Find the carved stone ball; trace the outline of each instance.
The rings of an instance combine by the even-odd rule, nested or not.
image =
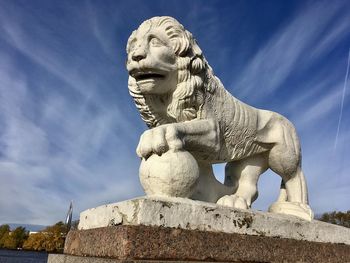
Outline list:
[[[140,180],[144,190],[147,195],[159,196],[178,197],[187,198],[191,196],[197,184],[199,176],[199,168],[196,160],[188,151],[169,151],[160,156],[154,154],[146,160],[143,158],[139,171]]]

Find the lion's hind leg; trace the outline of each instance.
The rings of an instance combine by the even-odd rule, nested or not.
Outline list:
[[[225,184],[228,186],[234,186],[238,185],[236,192],[231,195],[226,195],[220,198],[217,203],[221,205],[243,209],[247,209],[251,207],[252,202],[254,202],[258,195],[257,183],[260,175],[267,170],[267,159],[265,155],[261,154],[237,161],[230,162],[226,165],[225,172]]]
[[[288,179],[282,179],[281,192],[278,200],[269,207],[269,211],[274,213],[278,213],[294,215],[307,220],[313,220],[313,213],[311,209],[308,204],[307,195],[307,191],[306,184],[303,173],[300,167],[298,167],[296,173]]]
[[[269,211],[280,213],[291,214],[310,220],[312,219],[312,212],[308,204],[308,196],[306,183],[304,175],[301,169],[301,154],[299,141],[294,127],[287,119],[279,117],[276,121],[270,132],[275,135],[276,142],[269,153],[268,162],[269,168],[282,177],[283,182],[281,186],[281,193],[278,201],[269,208]],[[283,196],[286,200],[281,200]]]

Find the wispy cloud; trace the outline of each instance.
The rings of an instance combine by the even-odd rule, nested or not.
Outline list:
[[[238,77],[230,86],[234,87],[236,93],[244,98],[249,96],[251,100],[267,96],[276,90],[282,87],[285,81],[300,68],[305,70],[338,43],[349,31],[348,22],[350,18],[349,13],[341,14],[341,5],[330,5],[325,2],[319,2],[302,9],[296,14],[294,18],[277,32],[256,54],[243,68],[242,72],[238,73]],[[337,19],[338,22],[329,28],[330,24],[337,15],[342,15],[342,19]]]
[[[330,26],[324,30],[322,34],[321,34],[317,43],[312,49],[309,56],[316,59],[321,56],[328,52],[332,51],[335,46],[342,40],[347,38],[350,32],[350,29],[348,23],[350,16],[348,13],[343,14],[344,10],[339,11],[339,16],[332,20],[332,22]],[[346,8],[343,9],[347,10]]]
[[[131,122],[120,109],[122,105],[112,104],[100,94],[100,84],[110,85],[107,81],[99,79],[104,75],[95,74],[96,67],[106,64],[90,64],[89,57],[79,57],[80,55],[57,47],[52,39],[48,42],[47,36],[37,32],[48,32],[40,26],[33,31],[23,30],[21,14],[0,8],[0,30],[3,34],[0,38],[31,62],[27,62],[43,70],[46,74],[31,76],[32,70],[23,62],[20,67],[15,57],[0,51],[0,121],[2,125],[0,129],[0,176],[3,180],[0,186],[0,222],[9,222],[50,224],[57,220],[62,219],[70,199],[74,199],[77,211],[105,202],[129,198],[141,194],[137,176],[137,168],[138,160],[131,145],[136,145],[137,134],[130,134],[130,130],[137,131],[137,125]],[[125,146],[126,139],[130,146]],[[85,72],[80,69],[83,65]]]
[[[323,118],[327,116],[338,107],[341,96],[341,91],[337,88],[341,86],[339,83],[333,91],[333,89],[328,93],[318,98],[317,102],[315,102],[308,107],[302,110],[298,109],[298,115],[294,118],[301,128],[302,127],[308,125],[313,125],[316,120]]]
[[[96,114],[74,114],[74,108],[66,101],[56,104],[51,104],[47,109],[43,108],[43,117],[38,124],[26,116],[25,110],[32,109],[36,106],[28,105],[36,102],[27,99],[28,87],[26,81],[20,78],[18,73],[13,79],[1,70],[1,112],[0,116],[4,124],[0,138],[1,145],[0,174],[4,179],[0,187],[0,222],[9,221],[15,222],[50,223],[60,218],[60,213],[65,210],[69,199],[77,200],[75,209],[87,209],[92,204],[98,205],[107,200],[112,201],[129,198],[140,192],[137,176],[137,159],[132,148],[125,147],[121,137],[111,130],[119,126],[113,112],[100,112]],[[118,173],[122,167],[123,173]]]

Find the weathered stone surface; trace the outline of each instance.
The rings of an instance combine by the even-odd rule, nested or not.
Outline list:
[[[91,257],[86,257],[76,256],[57,254],[50,254],[48,258],[48,263],[107,263],[124,262],[114,259],[103,258]]]
[[[48,263],[162,263],[179,262],[194,263],[198,263],[198,261],[182,261],[162,260],[123,260],[104,258],[89,257],[75,256],[67,255],[55,254],[51,254],[48,259]],[[241,261],[234,261],[234,263],[244,263]],[[211,261],[205,261],[208,263]],[[247,261],[243,262],[245,263],[249,262]]]
[[[48,258],[48,263],[151,263],[149,262],[156,263],[163,263],[174,262],[176,261],[164,260],[122,260],[105,258],[89,257],[76,256],[59,254],[50,254]],[[194,263],[198,263],[198,261],[180,261],[183,262]]]
[[[81,213],[79,227],[80,230],[119,225],[137,225],[170,227],[182,229],[254,235],[320,242],[338,243],[342,243],[350,245],[350,229],[314,220],[310,222],[291,216],[248,210],[237,209],[204,202],[191,200],[183,198],[158,198],[144,197],[89,209]]]
[[[122,260],[161,260],[194,261],[259,262],[350,262],[350,246],[343,244],[335,244],[303,241],[297,240],[259,236],[245,235],[233,233],[223,233],[160,227],[122,225],[95,229],[70,231],[67,237],[65,247],[65,254],[84,256],[111,258]]]

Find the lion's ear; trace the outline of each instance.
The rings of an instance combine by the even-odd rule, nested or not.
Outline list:
[[[195,40],[190,32],[186,30],[186,34],[190,45],[189,48],[188,56],[189,56],[191,60],[190,65],[190,70],[192,74],[198,74],[203,70],[204,66],[202,55],[202,51]]]
[[[192,52],[191,52],[193,57],[202,56],[202,51],[198,45],[192,34],[188,31],[187,30],[185,31],[190,44],[190,48]]]
[[[193,40],[191,44],[192,44],[192,46],[193,52],[195,56],[202,56],[202,51],[197,43],[197,42],[193,37],[192,40]]]

